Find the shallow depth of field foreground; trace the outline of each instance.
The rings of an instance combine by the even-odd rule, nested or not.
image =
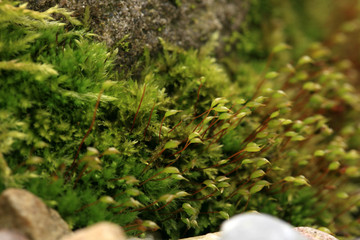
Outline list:
[[[340,240],[351,240],[360,236],[360,52],[360,1],[356,0],[228,0],[209,1],[201,0],[102,1],[68,0],[21,1],[0,0],[0,192],[15,203],[14,209],[22,209],[29,201],[21,196],[37,196],[33,203],[47,205],[53,218],[60,219],[65,232],[54,230],[58,235],[46,238],[36,234],[27,225],[9,210],[0,215],[0,228],[16,229],[30,240],[60,238],[66,233],[105,221],[114,223],[129,237],[144,237],[150,234],[157,239],[176,239],[218,232],[222,223],[236,214],[248,212],[259,212],[274,216],[296,227],[310,227],[330,233]],[[18,189],[28,190],[24,195]]]

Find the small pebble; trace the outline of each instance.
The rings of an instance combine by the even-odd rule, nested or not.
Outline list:
[[[224,222],[221,227],[221,240],[258,240],[262,239],[271,240],[305,240],[305,238],[298,233],[291,225],[275,217],[266,214],[252,213],[243,213],[235,216]]]

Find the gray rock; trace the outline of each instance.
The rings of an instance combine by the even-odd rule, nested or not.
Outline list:
[[[75,231],[74,233],[63,237],[61,240],[126,240],[126,236],[124,232],[121,227],[115,224],[106,222],[101,222],[86,228]]]
[[[159,37],[178,46],[186,48],[192,47],[197,48],[207,41],[215,31],[219,31],[222,35],[227,35],[239,27],[248,8],[249,0],[120,0],[34,0],[21,0],[29,3],[29,7],[33,9],[43,11],[56,4],[74,11],[76,16],[82,19],[84,15],[85,9],[88,6],[90,10],[90,25],[94,32],[107,42],[109,46],[119,46],[119,63],[128,67],[137,60],[139,56],[143,54],[145,46],[153,52],[159,49]],[[118,44],[123,38],[129,44]]]
[[[55,210],[49,208],[37,197],[28,191],[19,189],[11,189],[11,188],[2,192],[0,199],[0,229],[14,230],[23,234],[32,240],[55,240],[70,232],[69,228],[65,222]]]
[[[23,235],[19,233],[14,231],[4,230],[0,230],[0,240],[28,240],[28,238],[27,238]]]
[[[291,225],[279,219],[269,215],[264,214],[252,213],[243,213],[235,216],[224,222],[221,227],[221,240],[237,240],[241,238],[241,240],[257,240],[261,239],[272,240],[305,240],[305,238],[295,231]]]
[[[339,240],[331,235],[319,230],[309,227],[296,227],[295,230],[297,231],[307,238],[307,239],[312,240]]]

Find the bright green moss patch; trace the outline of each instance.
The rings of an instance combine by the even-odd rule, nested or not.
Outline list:
[[[103,43],[98,43],[85,31],[73,29],[71,23],[77,24],[64,10],[56,8],[43,13],[28,10],[3,0],[0,4],[0,179],[0,189],[19,187],[27,189],[41,197],[50,206],[56,209],[72,228],[79,228],[103,220],[112,221],[121,225],[129,235],[138,235],[148,231],[160,231],[164,238],[179,238],[218,230],[222,221],[232,215],[250,210],[256,210],[278,216],[297,226],[322,226],[330,228],[334,233],[346,236],[359,234],[356,226],[359,210],[358,182],[360,165],[356,135],[358,128],[354,123],[359,115],[357,92],[348,81],[352,68],[334,57],[330,49],[321,44],[313,45],[302,57],[294,58],[287,45],[279,44],[272,48],[263,47],[267,57],[257,48],[243,46],[244,40],[229,39],[229,48],[236,47],[221,65],[213,55],[216,37],[199,50],[184,50],[162,41],[162,51],[154,58],[145,53],[141,72],[123,77],[112,69],[116,51],[110,52]],[[49,12],[65,13],[70,22],[67,26],[51,19]],[[260,39],[249,33],[249,37],[260,44]],[[339,115],[344,117],[343,121],[337,121]]]

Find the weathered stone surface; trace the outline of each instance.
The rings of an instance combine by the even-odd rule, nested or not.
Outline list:
[[[297,231],[307,238],[307,239],[312,240],[339,240],[331,235],[319,230],[309,227],[296,227],[295,230]]]
[[[63,237],[61,240],[125,240],[126,238],[125,234],[120,226],[117,225],[112,223],[105,222],[101,222],[86,228],[75,231],[74,233]]]
[[[70,232],[68,227],[64,220],[62,220],[58,213],[54,210],[49,208],[37,197],[28,191],[19,189],[8,189],[3,191],[0,197],[0,229],[14,230],[23,234],[32,240],[55,240]]]
[[[22,0],[29,3],[29,7],[36,10],[44,10],[56,4],[74,11],[76,16],[83,18],[86,6],[90,8],[90,26],[97,34],[111,46],[117,45],[119,48],[119,60],[121,64],[129,66],[142,54],[146,45],[153,52],[159,49],[159,37],[185,48],[193,47],[197,48],[207,41],[212,34],[216,31],[221,32],[221,35],[226,35],[239,28],[249,4],[247,0],[145,0],[74,0]],[[118,44],[123,38],[130,45],[122,44]]]
[[[305,238],[297,232],[294,229],[291,225],[275,217],[269,215],[256,213],[243,213],[235,216],[224,222],[221,227],[221,240],[237,240],[241,238],[241,240],[257,240],[261,239],[272,240],[305,240]]]
[[[19,233],[14,231],[4,230],[0,230],[0,240],[28,240],[28,238],[27,238],[23,235]]]

